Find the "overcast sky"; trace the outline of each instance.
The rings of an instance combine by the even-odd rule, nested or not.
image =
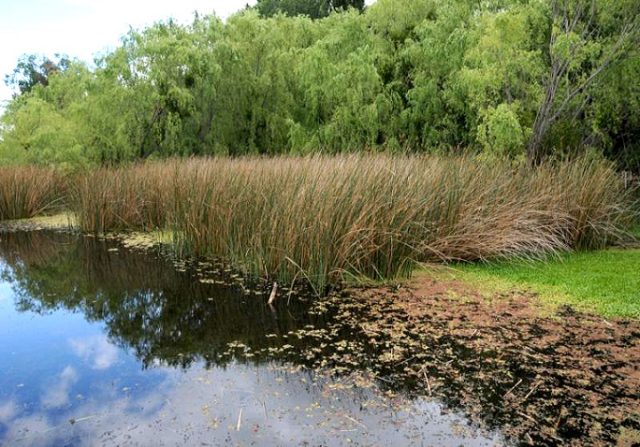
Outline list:
[[[120,37],[128,31],[130,26],[137,28],[171,17],[182,23],[190,23],[194,11],[204,14],[215,12],[220,18],[225,18],[248,4],[254,4],[256,0],[0,0],[0,101],[10,99],[12,93],[4,84],[4,76],[12,71],[20,55],[35,53],[51,56],[56,53],[62,53],[87,61],[92,61],[95,54],[117,47]]]

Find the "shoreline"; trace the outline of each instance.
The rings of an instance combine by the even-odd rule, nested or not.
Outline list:
[[[640,392],[640,320],[608,318],[562,306],[552,310],[539,302],[539,297],[530,292],[481,290],[473,284],[447,277],[437,270],[430,272],[417,272],[412,279],[388,285],[350,286],[319,299],[312,306],[320,314],[329,309],[336,333],[327,340],[327,351],[309,352],[310,367],[341,375],[358,364],[382,385],[404,386],[416,395],[432,397],[462,411],[484,428],[498,427],[511,440],[547,445],[557,442],[583,442],[588,438],[592,445],[632,445],[640,440]],[[13,230],[74,230],[60,215],[1,223],[1,227]],[[162,244],[162,233],[133,233],[103,236],[118,241],[124,249],[148,249]],[[346,344],[339,334],[346,330],[351,334]]]

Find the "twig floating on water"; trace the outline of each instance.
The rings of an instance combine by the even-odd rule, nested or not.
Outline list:
[[[521,378],[514,386],[507,391],[503,397],[504,398],[508,397],[512,392],[517,387],[521,384],[523,380]]]
[[[359,425],[365,429],[368,429],[366,425],[352,417],[348,415],[345,415],[346,418],[350,420]]]
[[[239,413],[237,422],[236,431],[240,431],[242,420],[242,418],[243,408],[241,408]]]
[[[432,391],[429,378],[426,372],[427,371],[423,371],[425,378],[428,390],[429,396],[432,396]]]
[[[277,289],[278,287],[277,282],[274,282],[273,285],[268,302],[269,305],[272,305],[275,300],[277,296]]]
[[[529,396],[536,390],[541,383],[542,382],[537,382],[525,396],[522,400],[522,402],[526,401]]]

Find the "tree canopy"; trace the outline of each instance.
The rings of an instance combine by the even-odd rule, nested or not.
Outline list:
[[[354,8],[359,10],[363,10],[365,6],[364,0],[258,0],[256,8],[263,17],[270,17],[280,13],[289,16],[305,15],[313,19],[317,19],[326,17],[332,12]]]
[[[32,54],[30,55],[23,55],[18,61],[16,67],[11,74],[5,76],[5,84],[19,94],[28,93],[31,89],[37,85],[47,86],[51,76],[66,69],[70,62],[69,57],[56,54],[53,60],[45,56]]]
[[[562,157],[587,150],[600,153],[618,161],[623,169],[640,169],[640,3],[630,0],[449,0],[381,0],[359,12],[363,2],[280,0],[261,0],[256,8],[243,11],[223,22],[214,16],[197,17],[187,26],[168,21],[127,33],[119,47],[97,61],[94,69],[78,61],[55,59],[51,66],[34,56],[21,59],[10,82],[20,91],[7,107],[0,125],[0,162],[24,162],[80,164],[116,163],[143,158],[179,155],[227,155],[362,151],[476,151],[498,156],[527,157],[533,161],[552,156]],[[317,14],[307,8],[321,6]]]

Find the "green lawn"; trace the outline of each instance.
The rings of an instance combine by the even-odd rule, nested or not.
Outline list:
[[[612,249],[603,251],[566,254],[562,259],[545,262],[526,262],[466,265],[459,268],[459,274],[463,280],[475,281],[495,289],[516,288],[527,288],[539,293],[543,303],[552,305],[569,304],[579,309],[593,312],[610,317],[614,316],[640,318],[640,249]]]

